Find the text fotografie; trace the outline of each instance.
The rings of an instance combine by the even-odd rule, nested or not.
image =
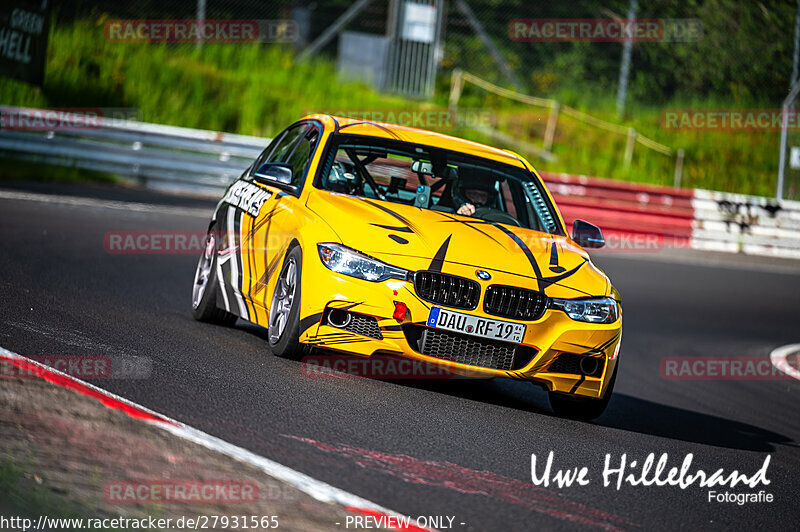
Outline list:
[[[684,458],[680,467],[672,467],[667,471],[669,458],[667,453],[663,453],[657,461],[654,453],[650,453],[639,468],[637,460],[628,461],[627,454],[622,454],[620,458],[612,462],[612,454],[606,454],[602,475],[604,488],[614,484],[619,491],[624,483],[633,486],[676,486],[684,489],[694,485],[698,487],[712,487],[719,486],[734,487],[740,484],[754,488],[760,485],[769,485],[771,481],[766,478],[771,456],[767,455],[760,469],[748,476],[736,470],[729,473],[721,468],[712,473],[700,469],[692,470],[693,454],[689,453]],[[584,486],[591,483],[588,466],[553,470],[554,451],[550,452],[541,474],[537,470],[537,454],[531,454],[531,478],[534,485],[547,487],[551,485],[561,488],[577,485]]]

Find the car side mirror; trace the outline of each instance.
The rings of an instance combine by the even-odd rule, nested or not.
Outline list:
[[[582,247],[585,248],[601,248],[605,246],[605,241],[601,229],[594,225],[582,220],[575,220],[573,224],[572,233],[572,239]]]
[[[287,185],[291,185],[293,174],[292,166],[284,163],[265,163],[260,166],[253,175],[256,181],[263,184],[277,186],[283,188]]]

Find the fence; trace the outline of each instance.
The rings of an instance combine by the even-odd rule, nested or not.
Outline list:
[[[633,127],[626,127],[602,120],[551,99],[530,96],[497,86],[470,73],[457,69],[452,72],[449,102],[450,109],[456,111],[465,83],[469,82],[487,91],[524,104],[549,109],[549,114],[541,148],[535,146],[530,143],[513,138],[495,129],[485,127],[478,130],[494,140],[507,143],[517,148],[531,153],[545,160],[554,160],[552,149],[555,139],[556,131],[560,113],[592,126],[627,138],[622,160],[625,168],[630,168],[633,158],[634,150],[637,143],[643,147],[669,157],[675,157],[674,178],[674,187],[680,188],[685,154],[683,149],[674,149],[641,135]]]
[[[653,236],[664,248],[671,245],[700,249],[795,258],[800,258],[800,202],[700,190],[686,190],[564,174],[541,174],[568,224],[579,218],[599,225],[608,236]],[[268,143],[269,139],[139,122],[102,119],[95,128],[54,131],[0,131],[0,155],[47,163],[107,172],[125,176],[151,188],[217,195],[249,165]],[[32,109],[2,107],[0,112],[37,112]]]

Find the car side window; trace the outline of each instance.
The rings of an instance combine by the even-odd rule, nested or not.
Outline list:
[[[300,179],[304,176],[310,164],[311,159],[314,153],[319,135],[317,129],[309,128],[305,135],[301,137],[290,154],[288,154],[285,162],[291,165],[293,170],[293,184],[298,184]]]
[[[277,147],[282,144],[282,141],[287,131],[283,131],[273,139],[264,151],[258,156],[251,169],[251,173],[254,173],[260,166],[269,161],[270,156],[274,153]]]
[[[299,141],[307,132],[309,128],[306,124],[302,124],[289,129],[285,133],[281,140],[265,162],[287,162],[287,158],[293,151]]]
[[[315,125],[306,123],[291,127],[281,133],[265,151],[259,157],[253,167],[253,173],[262,165],[266,163],[286,163],[292,167],[292,185],[298,185],[307,171],[316,148],[319,137],[319,130]]]
[[[319,136],[319,131],[315,126],[308,124],[302,124],[288,131],[285,137],[280,144],[269,158],[268,162],[275,162],[286,163],[292,167],[292,185],[299,185],[308,168],[316,147]]]

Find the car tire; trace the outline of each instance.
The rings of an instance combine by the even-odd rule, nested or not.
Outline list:
[[[601,416],[605,411],[612,396],[617,374],[617,367],[615,366],[614,373],[603,398],[599,399],[584,398],[571,396],[559,393],[549,392],[549,401],[552,409],[556,415],[567,418],[585,421],[593,420]]]
[[[279,357],[296,360],[300,358],[305,351],[305,346],[299,342],[300,328],[300,312],[302,253],[300,246],[294,246],[287,252],[277,281],[269,311],[267,334],[268,341],[273,354]]]
[[[192,294],[192,313],[195,320],[232,326],[238,317],[218,307],[216,303],[216,286],[218,281],[216,272],[217,264],[216,238],[213,231],[209,231],[206,237],[204,249],[199,259],[194,279]]]

